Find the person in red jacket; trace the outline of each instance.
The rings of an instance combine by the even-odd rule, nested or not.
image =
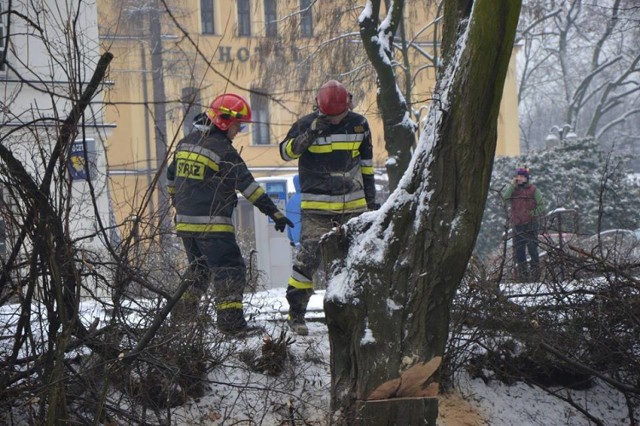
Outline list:
[[[215,302],[218,329],[228,334],[239,334],[249,330],[243,311],[243,293],[246,282],[245,263],[235,237],[232,215],[237,203],[237,190],[264,214],[273,219],[277,231],[284,232],[286,226],[295,226],[275,205],[263,188],[257,183],[232,143],[234,138],[251,119],[251,108],[245,99],[236,94],[226,93],[215,98],[206,113],[199,115],[194,123],[196,129],[178,143],[173,160],[167,171],[169,189],[176,212],[176,231],[183,241],[190,264],[192,284],[172,313],[175,318],[196,316],[200,298],[206,291],[212,277],[215,290]]]
[[[538,280],[540,276],[538,245],[539,218],[544,214],[544,203],[542,195],[535,185],[530,183],[530,170],[525,167],[516,169],[514,178],[511,183],[502,194],[503,200],[509,200],[511,204],[511,219],[513,230],[513,238],[518,276],[521,281]],[[531,262],[527,265],[527,249]]]

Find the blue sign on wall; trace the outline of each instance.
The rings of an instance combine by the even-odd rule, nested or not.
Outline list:
[[[69,162],[69,169],[71,180],[87,180],[90,176],[90,171],[95,165],[95,139],[87,139],[85,140],[77,140],[73,142],[70,149]]]
[[[281,181],[275,181],[265,182],[265,190],[276,206],[280,211],[284,212],[287,199],[287,183],[285,179]],[[269,218],[269,223],[273,223],[273,219]]]

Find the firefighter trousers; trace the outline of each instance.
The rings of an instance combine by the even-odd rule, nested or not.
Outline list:
[[[184,297],[198,300],[207,290],[211,281],[213,281],[215,301],[218,323],[220,327],[231,326],[242,326],[240,322],[244,323],[243,306],[242,302],[244,289],[246,284],[246,266],[234,234],[228,236],[204,237],[183,237],[183,242],[190,265],[190,271],[193,282]],[[225,324],[231,321],[235,324]]]
[[[333,228],[345,223],[350,219],[358,215],[360,213],[353,213],[337,215],[317,214],[302,211],[301,220],[300,247],[293,262],[292,274],[289,280],[286,295],[289,306],[289,314],[292,319],[303,319],[313,290],[312,278],[319,268],[321,263],[322,255],[320,247],[320,240],[322,236]]]

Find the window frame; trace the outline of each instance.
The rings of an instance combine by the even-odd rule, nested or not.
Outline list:
[[[251,5],[250,0],[237,0],[237,32],[239,37],[246,37],[251,36]]]
[[[265,37],[278,37],[278,31],[277,18],[278,20],[277,11],[277,0],[264,0],[263,6],[264,6],[265,33]]]
[[[259,93],[265,93],[264,90],[257,88],[253,88],[250,94],[250,103],[252,110],[251,141],[251,146],[268,146],[272,145],[271,140],[271,133],[269,125],[270,119],[269,98],[266,96]]]
[[[300,36],[304,38],[310,38],[314,36],[313,21],[313,15],[312,10],[313,0],[299,0],[300,10]]]
[[[200,0],[200,13],[201,33],[208,35],[215,35],[216,33],[215,16],[216,18],[215,9],[215,0]],[[210,16],[205,15],[205,12],[210,15]],[[211,18],[206,21],[205,18]],[[206,9],[203,5],[207,5]],[[210,31],[208,30],[210,26]]]
[[[8,34],[6,34],[6,28],[4,18],[1,14],[4,10],[4,1],[0,0],[0,76],[4,76],[7,72],[6,61],[6,55]]]

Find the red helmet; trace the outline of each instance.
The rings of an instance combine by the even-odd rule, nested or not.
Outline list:
[[[316,101],[318,108],[323,115],[333,116],[340,115],[349,109],[351,105],[351,96],[345,87],[339,82],[335,80],[330,80],[321,86],[317,94]]]
[[[231,125],[236,121],[246,122],[250,122],[252,117],[251,109],[247,101],[242,97],[238,95],[230,93],[226,93],[219,96],[214,99],[206,113],[210,120],[219,128],[224,131],[228,130]]]

